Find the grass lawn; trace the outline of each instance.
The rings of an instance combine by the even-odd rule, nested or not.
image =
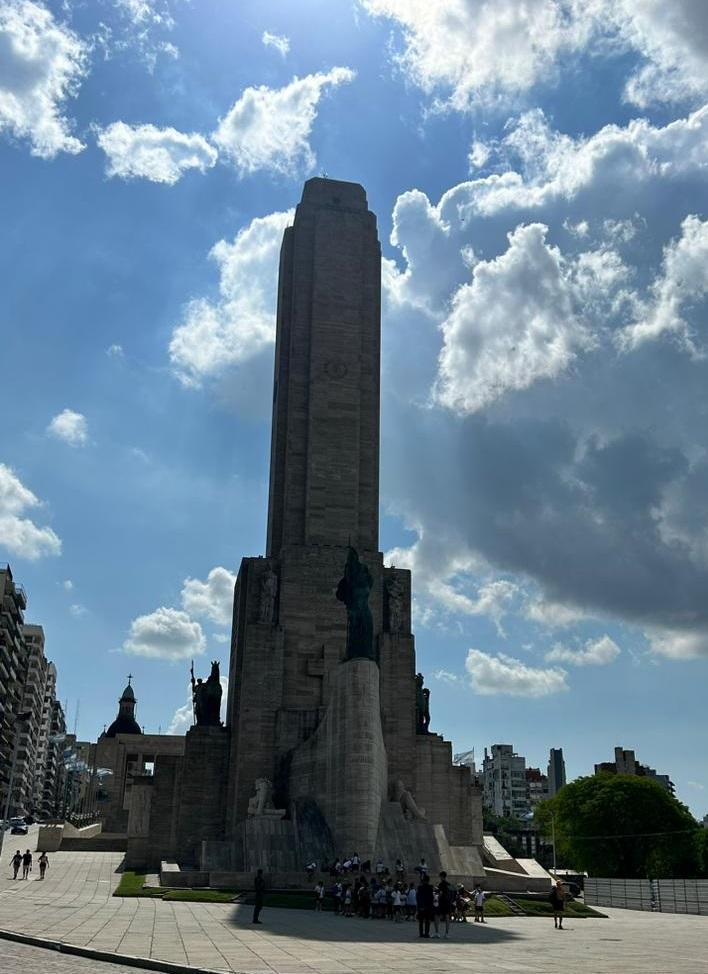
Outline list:
[[[511,908],[505,903],[492,895],[487,898],[484,907],[484,912],[486,917],[503,917],[514,916]],[[473,913],[467,918],[473,920]]]
[[[236,901],[249,905],[253,903],[253,893],[233,890],[151,887],[144,886],[146,872],[125,871],[118,886],[113,895],[119,897],[159,898],[168,901],[219,903],[232,903]],[[307,891],[275,891],[265,893],[264,904],[266,908],[279,908],[312,910],[314,906],[314,895]],[[529,917],[552,917],[551,903],[542,899],[520,896],[515,896],[512,901]],[[596,918],[606,916],[576,900],[566,903],[565,915],[574,918]],[[485,904],[485,916],[490,917],[508,917],[514,915],[509,906],[491,894]],[[324,905],[325,910],[331,910],[333,901],[327,896]]]
[[[168,901],[223,903],[232,903],[239,894],[234,890],[192,889],[157,887],[144,887],[146,873],[125,870],[120,882],[113,895],[119,897],[159,898]]]
[[[514,897],[514,903],[529,916],[535,916],[552,917],[553,911],[551,903],[542,899],[536,899],[520,897]],[[586,906],[582,902],[575,900],[566,902],[564,915],[575,918],[606,918],[606,915]]]

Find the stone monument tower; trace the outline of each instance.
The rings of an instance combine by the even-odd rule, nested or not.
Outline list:
[[[202,861],[231,847],[230,868],[248,870],[262,865],[269,871],[300,869],[305,859],[358,853],[361,859],[416,860],[424,854],[430,865],[467,878],[481,877],[481,799],[467,768],[453,766],[450,744],[428,730],[427,694],[416,674],[414,640],[410,627],[410,572],[384,566],[378,547],[380,328],[380,250],[375,219],[361,185],[320,178],[307,181],[291,227],[285,231],[280,258],[266,557],[242,559],[235,591],[226,730],[230,736],[223,847],[205,843]]]

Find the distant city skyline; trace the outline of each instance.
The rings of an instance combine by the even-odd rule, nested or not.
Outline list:
[[[0,44],[6,55],[0,87],[0,164],[7,184],[0,241],[4,420],[0,464],[0,556],[28,592],[27,620],[42,626],[71,732],[79,699],[78,736],[92,741],[113,719],[128,672],[134,672],[139,724],[183,734],[190,722],[189,669],[219,658],[226,678],[233,587],[240,560],[265,550],[278,254],[305,178],[320,173],[362,183],[376,218],[383,251],[380,540],[388,565],[412,569],[417,660],[430,689],[431,724],[460,752],[507,740],[544,772],[550,747],[563,746],[569,780],[626,746],[674,782],[677,796],[701,819],[708,809],[708,758],[694,745],[708,736],[704,691],[708,664],[708,427],[708,359],[704,326],[708,293],[708,63],[702,46],[708,10],[683,2],[669,18],[661,5],[628,3],[514,5],[461,3],[452,39],[444,5],[358,0],[181,4],[76,3],[0,0]]]

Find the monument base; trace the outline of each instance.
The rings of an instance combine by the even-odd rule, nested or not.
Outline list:
[[[330,700],[324,717],[312,736],[294,750],[289,777],[289,795],[296,806],[304,800],[311,800],[322,815],[332,834],[331,853],[346,856],[356,852],[362,861],[374,858],[382,804],[386,800],[388,787],[387,760],[381,725],[379,679],[379,668],[372,659],[349,659],[340,664],[333,673]]]
[[[197,863],[202,840],[223,838],[224,828],[225,787],[227,779],[229,736],[225,728],[218,726],[194,726],[186,733],[185,750],[182,766],[180,803],[177,820],[177,856],[181,861]]]

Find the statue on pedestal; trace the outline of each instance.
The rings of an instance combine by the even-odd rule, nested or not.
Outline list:
[[[416,733],[421,734],[429,734],[430,714],[429,704],[430,690],[424,687],[424,676],[419,672],[416,676]]]
[[[258,778],[255,782],[255,793],[249,800],[247,812],[249,817],[259,817],[282,818],[286,815],[286,809],[278,809],[274,807],[272,799],[273,785],[269,778]]]
[[[347,628],[346,659],[362,658],[376,660],[373,643],[373,622],[368,600],[373,581],[367,566],[360,561],[357,552],[349,546],[344,575],[337,587],[336,598],[345,604],[347,611]]]
[[[192,660],[191,673],[191,679],[194,717],[196,726],[221,726],[220,713],[222,691],[218,661],[212,661],[210,677],[205,681],[200,678],[195,679],[193,662]]]
[[[259,622],[273,625],[276,621],[276,608],[278,592],[278,576],[269,564],[261,576],[260,585]]]

